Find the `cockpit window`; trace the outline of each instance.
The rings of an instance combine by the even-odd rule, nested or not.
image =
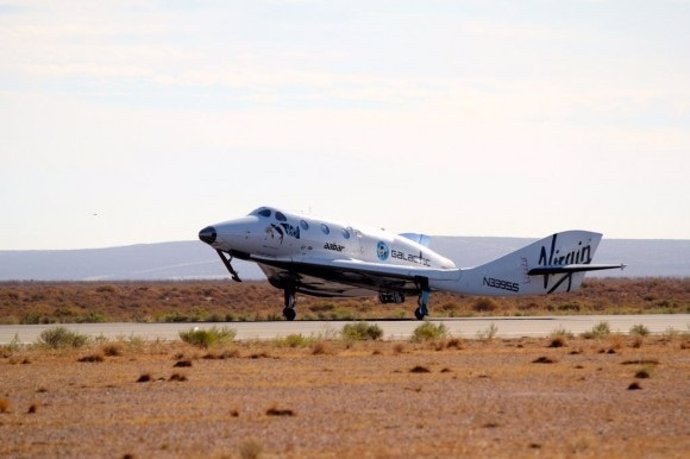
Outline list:
[[[281,212],[280,211],[276,211],[275,216],[276,220],[281,221],[287,221],[287,219],[285,215]]]
[[[305,220],[301,220],[300,223],[301,228],[306,231],[307,230],[309,229],[309,225]]]
[[[322,232],[327,235],[330,233],[330,229],[329,228],[326,224],[322,224],[321,227]]]
[[[263,217],[270,217],[272,213],[270,209],[266,208],[262,208],[256,213],[259,215]]]
[[[346,229],[342,229],[342,234],[345,239],[349,239],[350,237],[350,232]]]

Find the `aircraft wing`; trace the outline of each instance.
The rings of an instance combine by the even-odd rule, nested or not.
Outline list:
[[[395,291],[407,294],[418,294],[424,284],[428,285],[428,280],[453,280],[459,278],[459,270],[445,270],[398,265],[373,263],[347,259],[335,259],[303,258],[299,260],[292,260],[252,257],[262,268],[272,282],[280,284],[284,279],[296,283],[298,289],[306,293],[327,296],[345,296],[353,287],[374,292],[387,291]]]

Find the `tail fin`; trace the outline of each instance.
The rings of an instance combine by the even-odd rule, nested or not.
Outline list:
[[[550,236],[481,266],[461,270],[460,280],[454,287],[444,286],[454,291],[470,294],[493,296],[535,295],[570,291],[578,288],[583,281],[586,271],[621,268],[625,265],[595,265],[591,264],[595,252],[602,238],[602,234],[584,231],[565,231]]]

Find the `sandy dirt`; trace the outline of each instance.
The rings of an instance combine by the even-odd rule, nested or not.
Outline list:
[[[299,348],[280,347],[275,343],[242,343],[208,351],[181,343],[116,343],[114,356],[105,355],[102,345],[68,351],[24,350],[6,353],[0,360],[0,457],[579,457],[690,457],[690,351],[687,338],[647,337],[639,348],[632,337],[616,336],[601,340],[569,339],[564,347],[549,348],[550,340],[473,341],[446,340],[434,343],[366,342],[348,346],[340,341],[322,342]],[[103,357],[101,362],[78,362],[89,356]],[[136,382],[143,375],[151,375],[149,382]],[[642,370],[649,378],[635,376]],[[628,389],[635,382],[641,390]]]

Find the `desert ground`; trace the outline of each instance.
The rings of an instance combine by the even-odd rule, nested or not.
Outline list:
[[[213,281],[111,282],[0,282],[0,323],[11,324],[102,322],[162,322],[282,320],[282,292],[273,288],[266,282],[251,282],[235,283],[228,280]],[[505,316],[522,316],[572,314],[650,314],[690,312],[690,278],[644,278],[640,279],[588,279],[579,291],[556,295],[514,298],[487,298],[456,295],[439,292],[432,293],[429,317]],[[375,297],[346,299],[316,298],[298,295],[297,311],[299,320],[336,320],[395,318],[412,318],[417,298],[410,298],[401,305],[381,305]]]
[[[4,347],[0,355],[0,457],[418,457],[689,457],[690,445],[690,334],[677,332],[660,335],[604,335],[587,339],[562,332],[548,339],[497,340],[492,338],[467,340],[439,336],[413,341],[360,341],[334,336],[327,339],[310,339],[299,336],[274,341],[209,343],[149,342],[133,339],[110,342],[91,342],[77,348],[50,349],[43,345]]]
[[[583,337],[560,329],[548,338],[496,339],[490,332],[470,340],[441,334],[421,335],[405,341],[370,339],[335,333],[325,336],[292,335],[265,341],[238,341],[229,336],[217,341],[146,341],[133,336],[112,341],[77,336],[71,342],[11,343],[0,347],[0,457],[244,457],[690,457],[690,328],[649,334],[641,327],[632,334],[616,334],[594,329]],[[164,322],[225,321],[229,331],[237,320],[280,320],[281,293],[262,282],[201,281],[197,282],[153,282],[69,283],[13,282],[0,284],[0,322],[7,324],[63,323],[119,321]],[[432,316],[449,316],[656,313],[690,312],[690,279],[608,279],[588,281],[578,293],[511,300],[433,294]],[[410,316],[414,298],[402,305],[379,305],[375,299],[316,299],[300,296],[298,306],[301,319],[368,319]]]

